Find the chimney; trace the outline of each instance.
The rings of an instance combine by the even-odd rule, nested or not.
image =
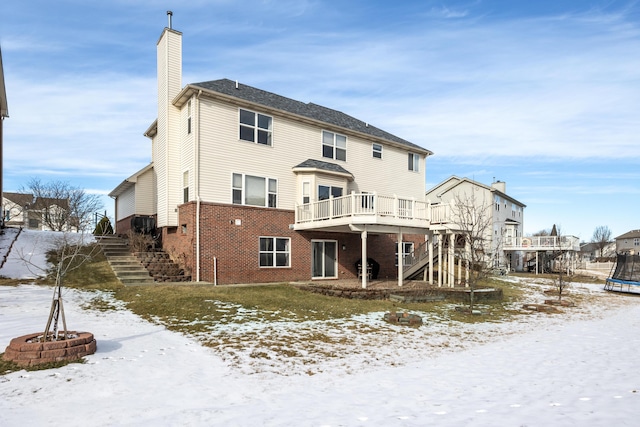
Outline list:
[[[504,194],[506,194],[506,183],[499,180],[494,182],[491,185],[491,187]]]
[[[182,89],[182,33],[172,29],[172,11],[167,11],[169,27],[164,28],[157,44],[157,106],[158,110],[157,123],[157,131],[154,138],[153,151],[154,168],[158,187],[157,216],[157,225],[160,227],[177,225],[177,214],[174,209],[181,202],[180,196],[170,191],[172,183],[179,182],[182,178],[182,172],[176,159],[180,159],[180,110],[173,105],[173,101]]]

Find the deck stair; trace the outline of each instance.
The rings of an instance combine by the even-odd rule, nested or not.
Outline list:
[[[108,262],[118,279],[125,285],[150,285],[154,283],[153,279],[146,268],[140,262],[131,252],[127,240],[116,236],[102,236],[98,241]]]

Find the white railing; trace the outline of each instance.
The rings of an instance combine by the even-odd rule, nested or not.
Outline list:
[[[579,251],[580,247],[580,243],[579,238],[572,236],[536,236],[532,237],[506,237],[503,241],[503,249],[509,249],[516,248],[521,249],[542,250],[546,249],[551,250],[564,250]]]
[[[430,221],[432,210],[427,202],[395,196],[385,196],[369,193],[352,193],[349,195],[296,206],[295,217],[296,224],[340,218],[363,216],[374,216],[396,218],[407,220],[415,220]]]

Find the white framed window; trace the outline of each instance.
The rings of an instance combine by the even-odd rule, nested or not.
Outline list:
[[[408,256],[413,256],[414,248],[414,243],[412,242],[402,242],[402,251],[403,261],[407,259]],[[396,241],[395,250],[395,264],[397,267],[398,263],[398,244]],[[407,263],[403,262],[403,266]]]
[[[347,138],[346,136],[327,131],[322,131],[322,153],[323,157],[339,160],[346,161],[346,150]]]
[[[280,237],[259,237],[259,266],[262,268],[266,268],[270,267],[281,268],[290,267],[291,249],[290,238]]]
[[[190,99],[187,104],[187,133],[190,134],[191,132],[191,128],[192,118],[191,120],[192,112],[192,102]]]
[[[634,246],[640,246],[640,238],[634,238]]]
[[[311,183],[308,181],[304,181],[302,185],[302,203],[305,204],[309,204],[310,202],[310,187]]]
[[[372,143],[372,154],[373,158],[383,159],[382,158],[382,152],[383,148],[381,144]]]
[[[330,199],[331,197],[335,198],[342,197],[343,193],[343,187],[330,186],[320,185],[318,187],[318,201]]]
[[[408,170],[412,171],[419,172],[420,155],[413,153],[408,153]]]
[[[184,173],[183,171],[183,203],[187,203],[189,200],[189,171],[185,171]]]
[[[241,109],[239,111],[239,138],[242,140],[270,146],[272,145],[272,134],[273,118],[262,114],[247,110]]]
[[[274,208],[277,207],[277,179],[260,177],[236,173],[232,175],[232,203],[235,204],[268,207]]]

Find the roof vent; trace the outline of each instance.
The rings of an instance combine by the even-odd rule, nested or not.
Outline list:
[[[167,11],[168,21],[168,28],[171,29],[172,29],[172,18],[173,12],[171,11]]]
[[[239,84],[237,79],[235,82],[235,88],[238,89],[239,89]]]

